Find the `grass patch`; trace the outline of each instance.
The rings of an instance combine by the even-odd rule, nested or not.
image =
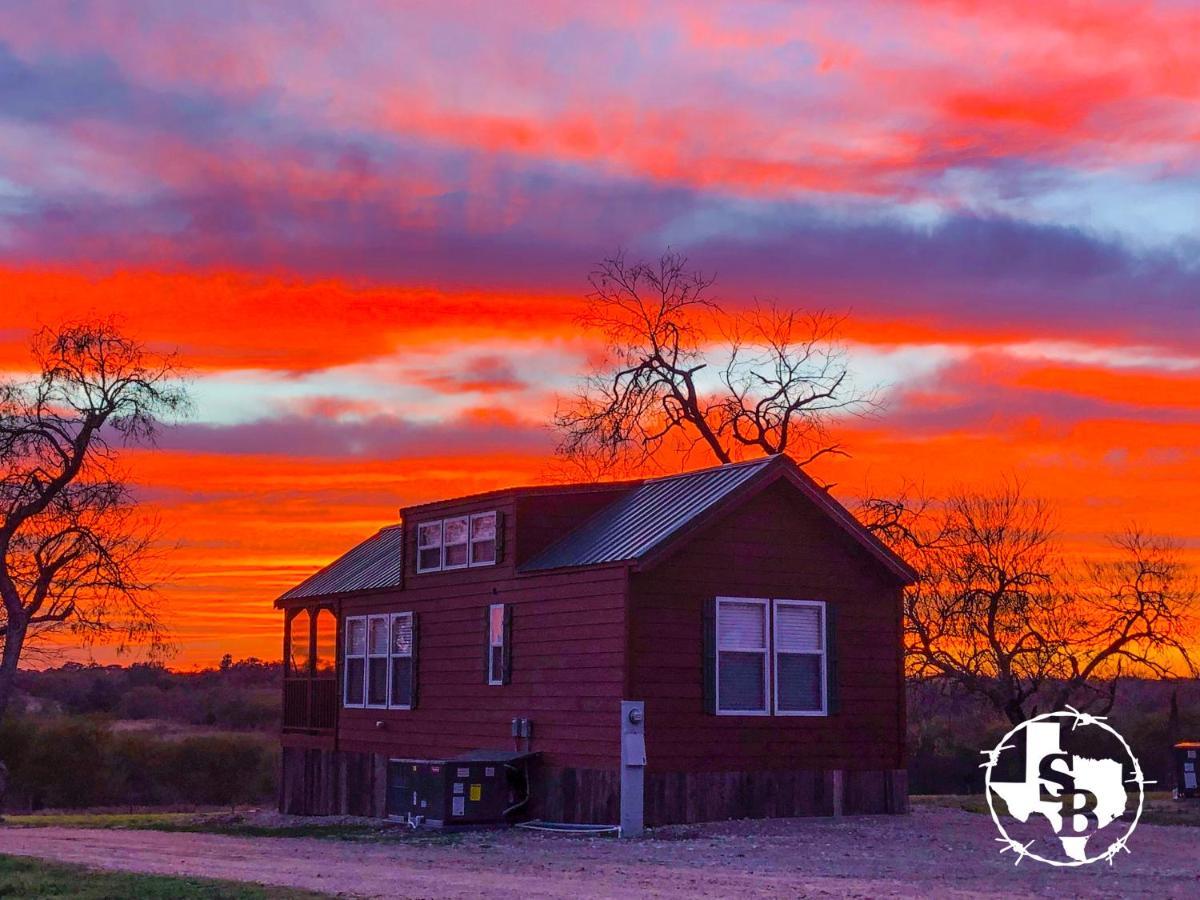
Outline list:
[[[383,824],[309,821],[293,824],[264,824],[241,814],[163,812],[157,813],[57,813],[6,816],[3,824],[13,827],[54,827],[141,830],[192,833],[210,833],[244,837],[283,837],[365,842],[400,842],[427,845],[446,845],[460,842],[463,833],[432,830],[414,831],[406,827]]]
[[[52,863],[25,857],[0,856],[0,897],[41,898],[71,898],[75,900],[118,900],[135,897],[145,900],[315,900],[327,895],[296,889],[208,879],[112,872],[81,866]]]
[[[1195,826],[1200,828],[1200,800],[1174,800],[1169,792],[1147,792],[1140,822],[1149,824]],[[960,809],[971,813],[988,814],[989,810],[984,795],[910,795],[910,802],[915,805]],[[1001,815],[1008,814],[1002,799],[996,797],[997,813]],[[1132,818],[1131,811],[1124,818]]]
[[[976,795],[911,795],[909,799],[912,805],[939,807],[956,809],[979,814],[989,814],[987,803],[983,794]]]
[[[51,827],[153,829],[174,824],[184,824],[197,818],[197,814],[178,812],[164,812],[160,813],[58,813],[15,815],[5,815],[3,820],[6,825],[21,827]]]

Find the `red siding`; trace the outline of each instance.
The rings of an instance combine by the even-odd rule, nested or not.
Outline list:
[[[548,765],[602,768],[616,766],[625,633],[625,570],[620,566],[569,573],[515,577],[509,549],[499,566],[415,575],[412,564],[414,545],[410,538],[405,590],[344,600],[341,616],[412,610],[419,616],[419,702],[413,711],[341,708],[338,732],[338,749],[431,759],[477,748],[512,748],[511,718],[529,716],[534,726],[533,749],[542,751]],[[484,672],[484,610],[490,603],[512,603],[512,677],[509,685],[488,686]],[[515,516],[506,509],[507,548],[511,548]],[[447,516],[459,510],[447,506]]]
[[[627,485],[611,485],[577,488],[559,493],[536,493],[518,496],[516,500],[517,531],[516,536],[516,562],[520,565],[576,528],[593,515],[614,502],[632,489]]]
[[[781,480],[697,534],[650,571],[632,575],[630,586],[630,698],[645,700],[649,769],[663,772],[841,769],[860,770],[904,767],[904,709],[900,637],[901,589],[881,566],[789,484]],[[827,717],[753,717],[715,716],[704,712],[702,694],[702,612],[705,599],[720,595],[824,600],[838,606],[838,649],[840,672],[840,713]]]

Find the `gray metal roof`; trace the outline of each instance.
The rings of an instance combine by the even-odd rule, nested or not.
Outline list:
[[[645,481],[560,540],[523,565],[520,571],[529,571],[598,564],[637,559],[677,532],[694,519],[748,482],[773,462],[774,456],[748,462],[728,465]]]
[[[363,590],[397,587],[402,584],[402,562],[403,534],[401,525],[393,525],[384,528],[293,588],[279,597],[279,601],[337,594]]]

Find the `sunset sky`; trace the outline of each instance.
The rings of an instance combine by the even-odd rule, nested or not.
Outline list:
[[[157,511],[174,549],[164,595],[182,666],[215,663],[222,653],[279,657],[280,619],[270,602],[286,588],[395,517],[399,505],[545,478],[553,441],[546,418],[600,345],[574,323],[592,265],[613,250],[654,258],[670,245],[718,277],[715,293],[732,308],[770,297],[786,306],[844,311],[852,366],[864,382],[884,384],[885,413],[838,428],[853,457],[818,467],[844,502],[912,480],[935,492],[1015,474],[1059,505],[1063,537],[1074,549],[1102,552],[1104,533],[1136,521],[1200,549],[1200,9],[1195,2],[1124,2],[559,3],[141,2],[0,3],[0,371],[22,373],[31,329],[85,315],[119,313],[128,332],[179,355],[193,373],[194,417],[163,435],[160,450],[129,455],[141,496]]]

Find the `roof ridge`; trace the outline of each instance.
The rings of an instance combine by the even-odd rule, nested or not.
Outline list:
[[[788,458],[785,454],[777,453],[754,459],[725,463],[658,476],[643,478],[640,483],[645,484],[721,470],[764,465],[774,462],[781,458]]]

